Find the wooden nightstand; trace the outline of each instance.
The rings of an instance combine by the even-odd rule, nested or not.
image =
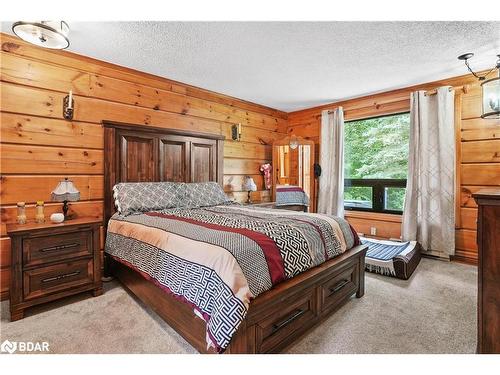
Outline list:
[[[103,221],[90,218],[82,218],[66,221],[60,224],[54,224],[49,221],[42,224],[32,223],[22,224],[7,224],[7,233],[11,238],[11,269],[10,302],[11,321],[22,319],[26,308],[36,305],[85,291],[92,291],[95,297],[103,293],[101,277],[101,263],[99,249],[99,228]]]

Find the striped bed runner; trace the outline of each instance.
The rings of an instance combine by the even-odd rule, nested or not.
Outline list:
[[[367,271],[378,273],[384,275],[407,279],[409,276],[406,271],[404,275],[400,275],[397,271],[394,264],[396,260],[406,265],[410,262],[414,256],[418,256],[417,265],[420,258],[420,252],[416,250],[417,241],[402,242],[372,239],[370,238],[360,237],[361,242],[368,245],[367,255],[365,261]]]

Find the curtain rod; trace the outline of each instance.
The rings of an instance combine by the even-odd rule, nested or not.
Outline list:
[[[468,86],[466,85],[462,85],[464,86],[450,87],[449,89],[450,93],[452,90],[458,91],[462,91],[463,93],[467,93],[468,91]],[[437,94],[437,89],[433,89],[425,92],[425,95],[429,96]]]
[[[469,86],[468,85],[464,85],[462,86],[450,87],[449,89],[450,93],[452,90],[456,90],[460,91],[460,89],[463,93],[467,93],[469,88]],[[433,89],[431,90],[425,91],[425,95],[433,95],[437,94],[437,89]],[[335,110],[329,110],[328,113],[330,114],[335,112]]]

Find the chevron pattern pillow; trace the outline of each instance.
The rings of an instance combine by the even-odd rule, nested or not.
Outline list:
[[[122,215],[127,215],[138,212],[144,212],[184,206],[186,199],[186,184],[174,182],[139,182],[137,183],[118,183],[113,187],[115,202],[118,212]]]
[[[223,204],[230,201],[224,192],[221,186],[216,182],[204,182],[200,183],[186,183],[186,200],[184,206],[190,208],[212,206]]]

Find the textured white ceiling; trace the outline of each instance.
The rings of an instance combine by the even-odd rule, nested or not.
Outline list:
[[[71,51],[265,105],[286,111],[290,111],[364,95],[467,73],[463,63],[455,58],[464,52],[473,52],[477,55],[470,62],[474,68],[483,69],[493,66],[500,51],[500,22],[99,22],[69,22]],[[2,23],[2,31],[10,33],[10,23]]]

